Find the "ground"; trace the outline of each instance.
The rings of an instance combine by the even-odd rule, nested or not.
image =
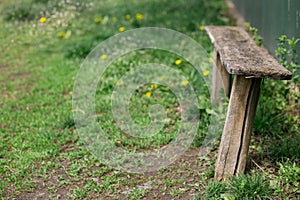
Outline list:
[[[300,169],[299,165],[300,139],[297,118],[284,112],[286,107],[285,94],[275,90],[282,87],[281,83],[265,80],[255,122],[246,174],[223,183],[213,181],[214,168],[219,139],[207,155],[200,155],[210,118],[217,113],[221,124],[226,112],[226,103],[214,110],[210,104],[207,88],[201,77],[209,79],[211,75],[212,56],[213,47],[208,37],[203,29],[205,25],[235,25],[235,20],[229,18],[227,7],[224,1],[195,0],[185,1],[150,0],[140,1],[105,0],[101,1],[90,0],[82,2],[53,0],[33,0],[11,1],[5,0],[0,3],[1,12],[0,23],[1,52],[0,65],[0,114],[0,195],[2,199],[195,199],[299,199],[300,190],[299,185]],[[73,87],[81,64],[92,49],[98,44],[114,35],[137,28],[154,26],[173,29],[189,36],[199,43],[207,52],[207,66],[202,66],[200,76],[186,59],[165,51],[141,50],[127,55],[123,58],[112,63],[96,92],[96,119],[106,132],[116,147],[121,147],[129,151],[146,151],[163,147],[175,138],[182,110],[174,94],[168,87],[151,83],[143,85],[132,94],[129,106],[132,117],[138,125],[147,125],[151,121],[148,113],[150,105],[159,104],[165,108],[167,118],[165,126],[155,137],[140,139],[127,136],[116,124],[111,111],[110,95],[114,86],[126,87],[117,81],[126,72],[140,63],[162,63],[185,74],[187,80],[180,83],[184,87],[190,82],[199,98],[199,104],[196,111],[200,113],[201,119],[194,141],[181,158],[157,171],[140,174],[119,171],[101,163],[85,146],[76,129],[76,124],[73,118],[74,111],[72,107]],[[219,138],[223,127],[218,127],[215,131]],[[109,59],[109,55],[101,55],[99,59]]]

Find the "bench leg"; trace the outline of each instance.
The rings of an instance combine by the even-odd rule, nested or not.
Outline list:
[[[215,180],[223,180],[227,177],[231,175],[236,175],[244,172],[246,164],[246,158],[248,153],[251,131],[252,131],[255,114],[259,96],[260,91],[261,79],[248,79],[243,76],[239,76],[235,75],[229,104],[224,128],[221,140],[218,156],[216,163],[215,174]]]
[[[229,97],[230,93],[230,87],[231,89],[230,82],[230,75],[222,65],[221,62],[220,57],[217,51],[215,49],[214,52],[214,61],[212,83],[212,91],[211,100],[213,103],[217,103],[220,102],[220,90],[223,89],[225,94],[225,96]]]

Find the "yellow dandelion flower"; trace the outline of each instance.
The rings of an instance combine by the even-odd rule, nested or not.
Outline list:
[[[63,38],[65,37],[65,33],[62,31],[61,31],[58,33],[58,37]]]
[[[103,18],[97,17],[95,19],[96,24],[97,23],[102,23],[103,20],[101,19]]]
[[[198,28],[202,31],[206,28],[204,27],[206,26],[202,25]]]
[[[180,65],[182,62],[183,61],[179,59],[175,61],[176,66],[177,65]]]
[[[120,27],[119,30],[120,32],[124,32],[125,31],[125,27]]]
[[[213,62],[213,58],[210,57],[208,61],[210,62],[208,63],[212,63]]]
[[[150,87],[151,89],[155,89],[158,88],[158,85],[154,84],[151,84]]]
[[[107,55],[105,54],[103,54],[99,57],[103,60],[106,60],[107,59]]]
[[[206,71],[203,71],[203,76],[208,76],[210,72],[208,70],[204,70]]]
[[[41,17],[39,20],[39,22],[44,23],[48,20],[47,19],[46,17]]]
[[[125,83],[122,82],[117,82],[117,86],[121,86]]]
[[[118,19],[115,17],[113,17],[112,20],[114,22],[116,22]]]
[[[139,13],[136,14],[136,19],[138,20],[142,20],[144,18],[143,14]]]
[[[125,19],[129,20],[131,17],[129,14],[126,14],[125,17]]]
[[[181,82],[181,86],[182,85],[186,86],[189,82],[186,80],[185,80]]]
[[[148,97],[151,97],[151,92],[147,91],[149,92],[147,92],[144,94]]]

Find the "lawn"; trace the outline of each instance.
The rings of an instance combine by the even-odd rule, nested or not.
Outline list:
[[[270,80],[263,88],[250,149],[249,167],[245,176],[235,177],[227,183],[213,182],[214,166],[219,142],[213,143],[209,154],[199,154],[208,132],[212,129],[218,142],[221,133],[227,105],[211,106],[209,92],[213,50],[211,42],[203,29],[204,25],[235,25],[234,20],[228,18],[226,4],[221,0],[178,0],[171,1],[163,0],[88,0],[80,2],[72,0],[2,0],[0,4],[0,36],[1,40],[0,47],[1,54],[0,63],[0,142],[0,195],[2,199],[220,199],[297,199],[300,195],[299,183],[300,179],[300,136],[296,118],[284,112],[285,104],[284,99],[286,94],[274,93],[279,83]],[[155,151],[166,146],[176,140],[181,124],[182,109],[177,95],[171,87],[158,83],[154,76],[163,74],[158,72],[148,73],[143,77],[133,77],[139,80],[148,79],[154,80],[141,85],[129,95],[128,111],[133,122],[142,127],[150,124],[157,111],[153,105],[160,105],[159,109],[163,109],[163,125],[152,137],[142,135],[135,127],[130,130],[135,134],[125,134],[115,117],[122,119],[122,113],[114,113],[111,95],[117,87],[121,91],[129,84],[122,77],[141,65],[159,63],[179,72],[186,78],[178,82],[181,88],[191,85],[198,99],[196,108],[192,111],[201,117],[191,143],[187,143],[187,151],[168,166],[164,165],[159,169],[142,173],[130,173],[106,160],[101,160],[93,148],[86,144],[87,139],[93,140],[95,138],[84,137],[80,131],[82,127],[74,119],[80,111],[72,106],[77,97],[74,93],[76,82],[86,62],[86,57],[94,59],[96,55],[100,62],[110,60],[111,54],[90,54],[91,50],[111,37],[128,33],[132,30],[145,27],[155,27],[166,28],[183,33],[201,45],[205,51],[205,65],[201,65],[200,75],[191,62],[185,57],[160,49],[141,49],[127,53],[111,62],[95,88],[95,112],[92,118],[101,128],[113,147],[120,148],[133,153],[140,152]],[[128,157],[116,158],[124,162]],[[167,75],[159,80],[169,79]],[[106,149],[97,149],[101,153]]]

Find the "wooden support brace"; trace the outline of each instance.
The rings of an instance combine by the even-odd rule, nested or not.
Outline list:
[[[244,76],[235,75],[226,119],[218,155],[215,172],[215,180],[225,180],[228,176],[232,175],[236,175],[244,172],[246,164],[246,160],[248,152],[251,132],[252,131],[255,114],[259,96],[260,91],[261,79],[259,78],[248,79]]]
[[[231,87],[230,82],[230,75],[224,67],[222,66],[219,53],[218,53],[215,48],[214,53],[214,61],[212,83],[212,92],[211,99],[212,103],[216,103],[220,102],[220,94],[221,90],[223,90],[225,94],[225,96],[229,97],[230,95],[230,91]]]

